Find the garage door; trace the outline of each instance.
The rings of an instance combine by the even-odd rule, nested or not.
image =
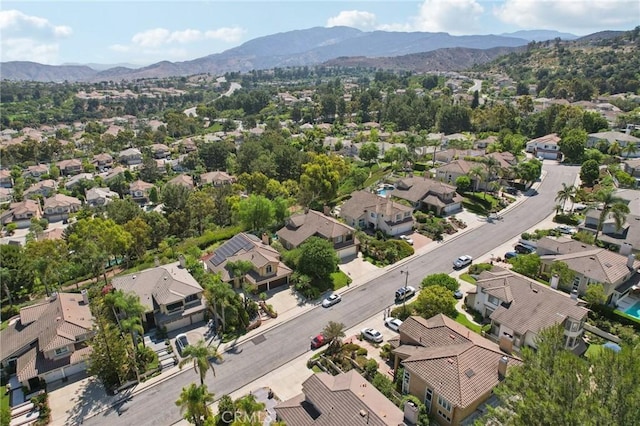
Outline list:
[[[185,317],[178,320],[172,322],[166,323],[165,324],[167,331],[173,331],[183,327],[189,326],[191,324],[190,319],[190,317]]]
[[[64,370],[65,375],[68,377],[75,374],[83,372],[86,370],[86,364],[85,362],[81,362],[76,364],[65,367]]]
[[[64,377],[62,369],[58,369],[47,373],[42,376],[45,381],[45,382],[50,383],[60,380]]]
[[[191,324],[193,324],[199,322],[204,321],[204,310],[203,312],[197,313],[190,316],[191,320]]]
[[[357,253],[357,248],[356,246],[353,246],[343,249],[338,252],[340,258],[343,259],[351,256],[355,256]]]

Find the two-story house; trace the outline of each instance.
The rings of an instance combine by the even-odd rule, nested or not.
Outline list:
[[[98,207],[103,206],[107,204],[113,200],[119,198],[119,193],[112,191],[108,188],[90,188],[85,193],[85,200],[87,204],[91,207]]]
[[[136,148],[129,148],[120,152],[118,158],[119,162],[127,166],[135,166],[141,164],[143,159],[142,154],[140,150]]]
[[[87,366],[87,359],[91,352],[91,347],[87,344],[88,339],[93,336],[93,317],[90,309],[87,291],[85,289],[82,294],[70,293],[55,293],[44,302],[24,307],[20,311],[19,316],[10,319],[6,328],[0,332],[0,361],[4,367],[10,366],[15,368],[18,381],[28,389],[38,385],[40,378],[48,384],[86,370]]]
[[[23,175],[26,178],[32,178],[36,180],[40,180],[42,175],[48,175],[50,171],[48,165],[42,164],[28,166]]]
[[[174,185],[183,186],[187,188],[188,189],[192,189],[194,188],[194,184],[193,179],[191,176],[184,174],[180,174],[173,178],[167,182],[167,185]]]
[[[439,425],[460,425],[467,418],[472,415],[491,397],[493,389],[505,378],[509,367],[522,364],[520,360],[500,350],[497,344],[473,332],[444,315],[440,314],[428,319],[416,316],[409,317],[399,327],[399,337],[389,340],[394,358],[394,372],[402,371],[402,392],[416,397],[425,404],[428,413]]]
[[[31,223],[31,219],[40,219],[42,216],[42,210],[40,204],[36,201],[29,199],[22,200],[24,201],[11,203],[8,210],[3,212],[0,216],[3,225],[10,223],[15,223],[18,229],[30,228]]]
[[[80,173],[76,175],[69,178],[64,184],[65,189],[71,191],[77,186],[83,183],[83,181],[93,181],[94,177],[91,173]]]
[[[113,158],[110,154],[106,153],[101,153],[94,156],[92,162],[98,170],[103,171],[112,167],[113,165]]]
[[[623,132],[615,131],[607,131],[603,132],[600,132],[588,134],[586,146],[590,148],[597,146],[599,142],[604,142],[608,147],[615,143],[619,145],[622,151],[620,155],[625,158],[636,157],[640,157],[640,138],[634,136]],[[627,145],[634,145],[635,149],[626,150]]]
[[[68,219],[70,214],[79,211],[82,205],[81,201],[77,198],[61,194],[55,194],[55,195],[44,200],[44,217],[50,222],[54,222]]]
[[[202,288],[181,262],[175,262],[170,264],[159,266],[123,276],[114,277],[112,281],[113,288],[128,293],[133,293],[139,296],[140,302],[145,308],[145,313],[143,317],[143,325],[146,330],[157,328],[165,329],[169,332],[204,320],[206,308]]]
[[[155,185],[140,180],[131,183],[129,187],[129,192],[133,200],[139,204],[147,204],[149,201],[149,193],[151,189]]]
[[[205,173],[200,176],[200,181],[203,186],[209,184],[215,186],[219,186],[230,185],[236,181],[235,177],[223,171],[214,171]]]
[[[482,189],[486,189],[487,185],[487,179],[479,179],[470,172],[475,167],[479,167],[482,171],[483,174],[488,175],[488,170],[487,165],[478,161],[470,161],[462,159],[452,161],[448,164],[444,164],[436,169],[436,179],[449,184],[455,184],[457,179],[461,176],[468,176],[471,181],[472,188]]]
[[[0,169],[0,187],[5,188],[12,188],[13,186],[13,178],[10,171],[5,169]]]
[[[422,177],[409,177],[401,180],[396,183],[395,189],[391,192],[391,196],[409,201],[415,209],[432,211],[439,215],[445,215],[461,210],[463,197],[458,194],[454,186],[438,181]]]
[[[282,285],[288,285],[292,270],[280,261],[280,253],[268,244],[268,237],[265,236],[265,241],[251,234],[239,233],[224,243],[211,254],[204,258],[205,269],[209,272],[219,274],[223,282],[231,283],[235,288],[240,288],[244,281],[256,286],[259,291],[267,291]],[[251,263],[252,269],[242,276],[234,276],[233,262],[246,261]]]
[[[61,175],[65,176],[74,175],[83,172],[83,166],[81,160],[77,159],[71,159],[69,160],[64,160],[57,163],[57,165],[60,171]]]
[[[327,240],[332,244],[338,255],[342,259],[357,255],[359,248],[359,242],[355,235],[355,229],[343,223],[328,215],[312,210],[307,210],[304,212],[293,215],[288,218],[284,227],[277,231],[278,238],[285,248],[292,249],[299,246],[312,236],[316,236]]]
[[[588,312],[582,301],[516,273],[495,267],[490,271],[482,272],[476,284],[476,291],[469,294],[466,301],[467,306],[481,313],[482,317],[491,321],[490,336],[497,341],[502,349],[510,352],[514,350],[520,351],[522,347],[527,346],[535,348],[538,335],[541,330],[557,324],[562,324],[565,330],[565,347],[580,354],[587,348],[582,339],[584,327]]]
[[[44,197],[49,197],[54,194],[55,194],[58,188],[58,185],[56,181],[52,179],[48,179],[37,182],[25,190],[23,194],[25,197],[32,198],[39,196]]]
[[[167,158],[171,155],[171,151],[169,147],[167,145],[163,144],[152,144],[149,149],[150,149],[151,155],[156,159],[163,159]]]
[[[555,132],[532,140],[526,143],[525,152],[532,153],[537,157],[541,157],[545,159],[560,160],[562,157],[562,153],[560,152],[559,143],[561,139]]]
[[[413,208],[393,201],[390,197],[386,198],[367,191],[357,191],[351,194],[351,198],[344,202],[340,208],[340,217],[349,225],[355,228],[362,229],[379,229],[388,235],[395,236],[411,232],[415,224],[413,216]]]

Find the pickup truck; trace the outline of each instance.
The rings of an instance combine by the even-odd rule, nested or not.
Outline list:
[[[311,349],[317,349],[324,345],[328,343],[328,341],[323,334],[318,334],[318,335],[314,337],[311,341]]]

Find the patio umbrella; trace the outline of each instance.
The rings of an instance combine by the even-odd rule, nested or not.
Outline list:
[[[618,352],[621,351],[622,348],[617,344],[612,342],[608,342],[603,345],[606,348],[613,350],[614,352]]]

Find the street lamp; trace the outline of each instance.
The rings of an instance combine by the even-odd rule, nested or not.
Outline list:
[[[406,308],[407,288],[409,274],[409,271],[407,270],[401,270],[400,272],[405,275],[405,280],[403,298],[403,313],[406,313]]]

